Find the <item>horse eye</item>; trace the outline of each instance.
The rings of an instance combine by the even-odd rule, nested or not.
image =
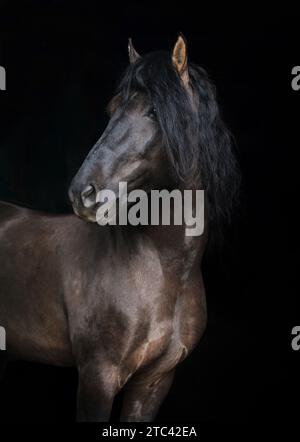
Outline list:
[[[154,120],[157,118],[157,114],[156,109],[155,107],[152,107],[149,111],[147,115],[149,117]]]

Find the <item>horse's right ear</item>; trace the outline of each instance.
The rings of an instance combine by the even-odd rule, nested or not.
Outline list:
[[[136,62],[140,57],[140,56],[135,49],[133,45],[132,40],[133,39],[129,38],[128,43],[128,52],[130,64],[132,64]]]

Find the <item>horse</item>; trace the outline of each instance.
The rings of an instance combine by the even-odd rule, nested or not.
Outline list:
[[[198,343],[207,326],[206,296],[201,267],[206,244],[222,224],[230,219],[238,187],[238,167],[231,136],[220,114],[213,85],[204,69],[188,61],[186,40],[180,33],[172,51],[156,51],[140,56],[129,38],[128,49],[130,61],[108,106],[109,122],[101,137],[92,148],[71,183],[68,194],[75,213],[64,215],[45,214],[6,202],[0,202],[0,325],[6,329],[7,351],[2,353],[10,357],[60,366],[76,366],[78,370],[77,421],[105,422],[109,420],[115,395],[122,389],[124,394],[120,420],[126,422],[153,421],[172,384],[176,366],[188,356]],[[101,225],[97,224],[98,194],[101,189],[115,189],[121,181],[128,182],[128,190],[141,189],[148,193],[153,189],[205,189],[205,227],[202,235],[186,236],[185,225]]]

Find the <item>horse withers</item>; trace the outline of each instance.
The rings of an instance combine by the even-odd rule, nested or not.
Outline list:
[[[204,332],[207,320],[205,291],[201,270],[201,263],[208,235],[213,233],[222,220],[229,217],[237,186],[237,170],[229,135],[219,114],[213,87],[203,69],[188,62],[185,39],[180,35],[172,52],[155,52],[140,57],[129,40],[130,63],[108,108],[110,120],[102,136],[90,152],[70,186],[69,195],[76,215],[57,216],[44,214],[4,202],[0,203],[0,325],[6,328],[7,354],[16,358],[63,366],[77,366],[79,375],[78,398],[78,421],[105,421],[109,419],[114,398],[123,386],[125,390],[121,421],[152,421],[172,383],[175,368],[194,348]],[[127,182],[128,190],[143,189],[147,194],[153,189],[206,189],[206,225],[201,236],[185,236],[185,225],[163,225],[131,226],[113,225],[99,226],[96,222],[99,205],[97,196],[102,189],[116,190],[121,181]]]

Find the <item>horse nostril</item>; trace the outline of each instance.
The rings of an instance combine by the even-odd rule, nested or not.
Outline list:
[[[83,205],[87,208],[91,207],[91,206],[95,205],[96,201],[96,191],[94,186],[90,184],[81,192],[81,197]]]

